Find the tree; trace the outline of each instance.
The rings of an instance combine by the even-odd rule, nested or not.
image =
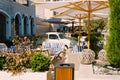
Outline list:
[[[110,63],[111,64],[115,66],[116,67],[120,67],[120,13],[119,15],[120,11],[120,8],[119,4],[120,6],[120,1],[118,0],[109,0],[110,9],[110,13],[109,26],[109,35],[107,41],[106,49],[107,53],[107,58]]]
[[[103,40],[103,35],[102,37],[101,32],[98,32],[98,29],[100,29],[100,31],[104,30],[106,28],[107,22],[109,20],[105,19],[100,19],[96,20],[92,20],[90,21],[91,29],[90,42],[90,47],[96,54],[97,57],[97,53],[102,49],[103,49],[103,45],[99,46],[98,44],[97,46],[97,43]],[[88,27],[84,27],[83,29],[87,31],[87,28]],[[87,21],[85,21],[86,26],[87,26]],[[86,38],[86,40],[87,40],[87,39]],[[85,28],[86,28],[86,29],[85,29]]]
[[[108,20],[106,19],[99,19],[97,20],[92,20],[90,21],[91,29],[92,32],[97,32],[98,29],[104,30],[102,29],[106,28],[106,25]],[[83,21],[85,22],[85,27],[82,27],[83,30],[87,31],[87,20]]]

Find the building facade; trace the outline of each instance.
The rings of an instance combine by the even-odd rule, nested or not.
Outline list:
[[[36,31],[37,35],[39,35],[43,33],[48,32],[52,30],[52,25],[49,23],[44,21],[44,19],[48,19],[53,16],[53,11],[51,11],[48,9],[43,6],[45,5],[43,5],[39,4],[35,5],[36,13],[35,11],[37,19],[36,26],[37,30]]]
[[[28,0],[0,0],[0,42],[3,42],[7,40],[11,39],[12,36],[14,36],[18,35],[22,37],[27,36],[34,36],[36,33],[36,27],[35,12],[35,8],[32,4],[31,6],[31,2]]]
[[[47,4],[46,3],[51,1],[49,0],[33,0],[33,5],[35,5],[36,12],[37,22],[37,32],[36,30],[37,34],[38,35],[39,35],[46,32],[52,31],[56,31],[61,27],[61,23],[58,23],[62,20],[51,18],[57,13],[55,12],[50,10],[50,7],[52,6],[48,6],[49,8],[46,7]],[[44,3],[46,4],[41,4]]]

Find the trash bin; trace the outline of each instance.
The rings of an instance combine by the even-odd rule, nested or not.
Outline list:
[[[74,64],[72,63],[65,63],[63,64],[56,64],[55,67],[55,80],[74,80]]]

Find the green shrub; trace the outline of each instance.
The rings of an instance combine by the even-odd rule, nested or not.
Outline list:
[[[102,49],[104,48],[97,45],[97,43],[103,39],[101,35],[98,33],[93,32],[94,33],[91,33],[90,37],[91,35],[90,40],[90,45],[91,43],[90,48],[94,51],[96,52],[94,53],[97,53]]]
[[[14,53],[6,53],[5,57],[6,57],[5,61],[6,59],[4,67],[8,72],[12,72],[12,75],[15,75],[22,72],[26,70],[27,67],[28,69],[29,65],[29,61],[31,54],[29,51],[26,51],[26,52],[22,54]]]
[[[106,49],[107,53],[107,58],[110,63],[111,64],[115,66],[116,67],[120,67],[120,14],[119,13],[120,9],[120,5],[119,7],[120,3],[119,0],[109,0],[110,7],[110,11],[109,26],[109,36],[108,37]]]
[[[6,59],[5,68],[8,72],[12,72],[12,75],[15,75],[24,71],[25,69],[23,62],[23,60],[20,56],[22,55],[19,54],[9,53],[7,54],[6,55]]]
[[[90,39],[90,49],[92,49],[96,54],[95,58],[97,58],[98,54],[97,54],[102,48],[103,50],[103,48],[102,44],[101,46],[97,45],[98,42],[103,40],[103,38],[100,33],[96,32],[91,32]],[[88,38],[86,38],[86,41],[88,41]]]
[[[2,70],[5,63],[5,57],[0,56],[0,70]]]
[[[42,54],[40,53],[42,52],[38,53],[36,51],[36,55],[35,53],[32,57],[31,55],[30,61],[30,65],[33,71],[45,71],[49,69],[49,68],[50,62],[51,64],[50,58],[49,58],[46,56]]]

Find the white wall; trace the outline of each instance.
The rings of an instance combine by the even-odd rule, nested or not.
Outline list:
[[[36,5],[36,16],[43,19],[48,19],[53,16],[53,11],[49,11],[51,10],[45,8],[44,5],[38,4],[40,5]]]

